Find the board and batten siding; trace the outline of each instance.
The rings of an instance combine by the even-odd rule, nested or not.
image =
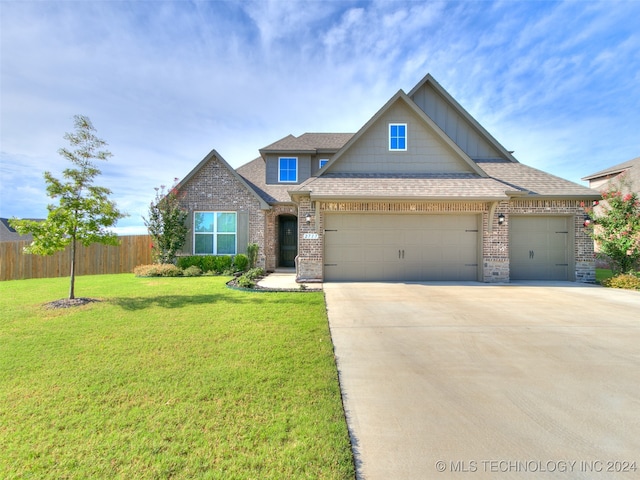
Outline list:
[[[491,158],[503,158],[503,155],[500,153],[491,145],[472,127],[466,119],[462,116],[443,99],[441,95],[428,85],[424,85],[421,89],[414,93],[412,98],[417,105],[470,157],[474,159]]]
[[[343,155],[331,168],[331,173],[371,173],[406,174],[472,173],[468,164],[455,153],[449,145],[426,125],[423,119],[419,118],[409,107],[399,102],[382,115]],[[407,123],[407,150],[397,152],[389,151],[389,123]]]

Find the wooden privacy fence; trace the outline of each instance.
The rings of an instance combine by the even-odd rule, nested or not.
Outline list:
[[[88,247],[78,246],[76,254],[76,275],[131,273],[137,265],[152,264],[151,249],[151,240],[148,235],[120,236],[120,246],[110,246],[99,244],[93,244]],[[0,281],[21,279],[62,277],[70,275],[70,247],[49,256],[25,254],[22,249],[30,244],[30,240],[16,242],[0,242]]]

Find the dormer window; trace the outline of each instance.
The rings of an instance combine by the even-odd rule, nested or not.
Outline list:
[[[393,123],[389,125],[389,151],[407,151],[407,124],[399,124]]]
[[[280,157],[278,165],[278,181],[282,183],[293,183],[297,182],[298,178],[298,159],[294,157]]]

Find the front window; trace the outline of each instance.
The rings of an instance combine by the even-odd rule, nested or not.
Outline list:
[[[329,160],[327,159],[320,159],[319,162],[319,168],[321,168],[328,163]]]
[[[237,214],[234,212],[195,212],[194,217],[194,254],[232,255],[236,255],[237,221]]]
[[[389,124],[389,150],[394,151],[407,151],[407,124]]]
[[[297,158],[281,157],[279,160],[279,182],[297,182]]]

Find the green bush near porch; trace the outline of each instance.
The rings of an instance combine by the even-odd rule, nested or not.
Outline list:
[[[42,304],[65,297],[67,280],[63,278],[0,282],[0,346],[0,478],[138,478],[282,479],[288,478],[354,479],[354,469],[322,293],[252,293],[225,288],[226,277],[141,278],[123,274],[77,277],[78,289],[86,296],[102,300],[82,307],[48,310]]]
[[[183,256],[177,258],[177,266],[184,270],[191,266],[197,266],[204,272],[212,272],[219,275],[229,272],[233,269],[233,258],[228,255],[195,255],[191,256]]]

